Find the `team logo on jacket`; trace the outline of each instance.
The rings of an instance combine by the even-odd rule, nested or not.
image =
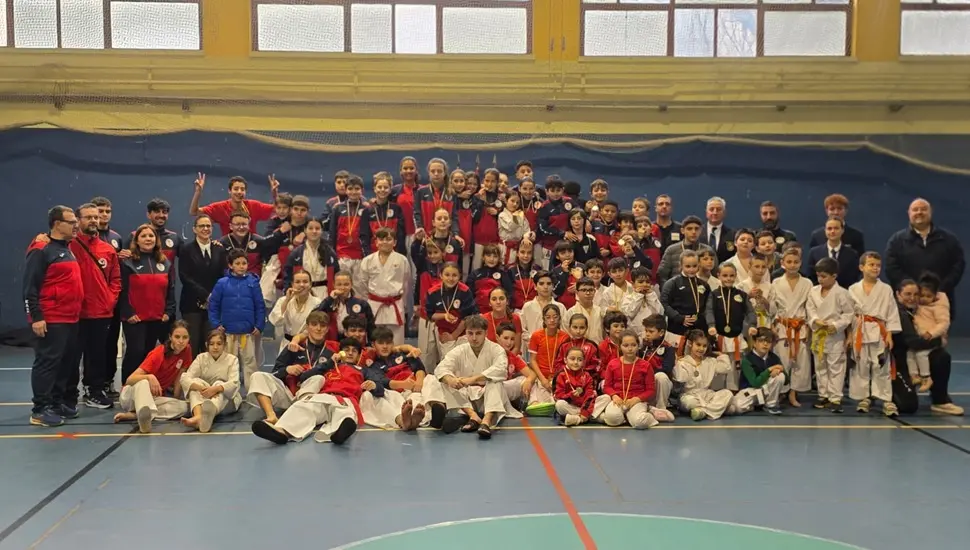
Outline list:
[[[734,301],[738,303],[742,303],[742,299],[741,295],[735,295],[734,297]]]
[[[172,248],[174,245],[174,241],[170,238],[165,240],[165,246],[169,248]]]
[[[674,241],[680,241],[681,237],[680,233],[676,232],[672,232],[671,235],[671,240]]]
[[[255,250],[257,247],[258,246],[256,241],[250,241],[247,246],[248,249],[251,250]]]
[[[452,305],[453,308],[457,308],[461,306],[460,300],[455,299]]]
[[[634,268],[639,268],[641,266],[641,262],[639,261],[635,261],[633,265]]]
[[[181,359],[177,361],[176,367],[177,369],[181,369],[183,365],[183,359],[182,361]]]
[[[735,246],[733,242],[727,242],[726,244],[726,248],[729,252],[733,252],[735,248]]]
[[[660,248],[662,245],[661,241],[659,239],[655,239],[654,242],[654,244],[656,248]]]
[[[496,280],[500,280],[501,278],[501,274],[500,272],[496,272],[492,274],[492,278]]]
[[[108,263],[106,259],[100,257],[97,261],[98,265],[103,269],[107,267]]]
[[[386,214],[386,218],[391,218],[394,216],[394,212],[392,209],[388,209]]]
[[[395,359],[395,363],[400,364],[403,362],[403,357],[399,356],[398,355]]]
[[[532,270],[530,273],[530,278],[534,278],[537,273],[537,271],[536,270]]]
[[[354,304],[351,309],[353,311],[352,312],[356,314],[361,312],[361,306],[358,304]]]
[[[564,208],[567,212],[568,211],[572,210],[573,206],[571,203],[567,202],[565,203],[564,204]]]
[[[493,204],[495,208],[501,208],[503,205],[501,201],[497,199]]]
[[[656,354],[659,355],[664,355],[665,351],[665,346],[662,345],[657,349]]]
[[[697,290],[698,294],[704,294],[705,292],[706,291],[704,286],[699,286]]]
[[[462,203],[463,208],[467,209],[470,208],[471,204],[471,201],[466,199]]]
[[[160,271],[164,271],[165,269],[165,265],[162,263],[157,263],[156,266],[157,270]]]
[[[120,247],[119,246],[117,239],[112,239],[110,242],[111,246],[116,249]]]
[[[445,253],[448,254],[452,254],[454,251],[454,249],[452,245],[447,245],[445,248]]]
[[[785,243],[785,239],[783,236],[779,236],[775,238],[775,242],[780,245],[784,244]]]

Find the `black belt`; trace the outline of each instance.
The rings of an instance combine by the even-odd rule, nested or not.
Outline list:
[[[318,287],[326,286],[328,282],[324,281],[316,281],[311,283],[311,287],[315,288]]]

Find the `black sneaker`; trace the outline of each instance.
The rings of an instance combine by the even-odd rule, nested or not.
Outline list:
[[[829,403],[829,408],[832,413],[837,414],[842,414],[844,411],[841,402],[836,402],[834,401]]]
[[[91,391],[89,390],[86,394],[84,401],[84,406],[100,409],[109,409],[113,408],[113,402],[106,396],[104,392],[99,390]]]
[[[120,397],[120,393],[114,389],[114,383],[110,383],[105,386],[104,393],[107,398],[113,401],[117,401]]]
[[[74,419],[78,418],[79,414],[76,406],[71,406],[66,404],[62,404],[54,408],[54,411],[64,419]]]
[[[827,398],[823,397],[819,397],[815,402],[813,406],[816,409],[825,409],[829,407],[829,402]]]

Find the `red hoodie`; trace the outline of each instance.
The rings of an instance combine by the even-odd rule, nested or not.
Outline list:
[[[113,246],[97,237],[79,234],[68,245],[78,262],[82,281],[83,295],[80,319],[103,319],[112,317],[121,292],[121,279],[119,258]]]

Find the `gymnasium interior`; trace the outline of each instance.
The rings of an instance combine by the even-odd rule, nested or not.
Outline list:
[[[625,206],[638,196],[670,195],[676,218],[703,214],[707,197],[723,197],[731,227],[759,227],[758,206],[767,199],[777,205],[782,226],[804,239],[825,222],[824,197],[839,192],[851,200],[849,220],[880,253],[893,233],[908,226],[907,207],[918,196],[933,204],[933,222],[970,244],[970,87],[970,0],[0,0],[0,169],[6,188],[0,275],[0,334],[26,331],[22,291],[25,249],[46,227],[46,212],[55,204],[78,205],[100,194],[114,201],[113,227],[126,232],[145,221],[145,203],[160,196],[173,205],[168,227],[192,238],[189,205],[197,172],[210,178],[205,201],[223,200],[230,176],[249,180],[249,197],[268,201],[270,173],[291,193],[307,195],[315,206],[334,194],[333,175],[342,169],[365,178],[383,169],[396,174],[401,157],[442,158],[453,168],[512,171],[520,160],[530,160],[539,179],[553,174],[582,183],[584,197],[597,177],[609,181],[610,197]],[[918,413],[893,419],[848,408],[843,416],[812,409],[807,395],[800,409],[695,422],[686,416],[645,431],[596,425],[566,428],[554,418],[506,419],[490,441],[424,429],[411,433],[364,427],[343,447],[308,440],[277,449],[249,431],[260,412],[251,407],[218,419],[210,433],[193,432],[176,422],[159,423],[149,435],[111,420],[113,412],[82,407],[80,417],[52,430],[30,426],[32,349],[3,345],[0,358],[0,548],[265,548],[280,545],[339,549],[536,549],[701,548],[786,550],[956,548],[970,539],[970,425],[965,418],[933,414],[923,393]],[[957,406],[970,407],[970,284],[959,285],[947,349],[953,358],[950,393]],[[280,341],[266,337],[266,358],[274,357]]]

